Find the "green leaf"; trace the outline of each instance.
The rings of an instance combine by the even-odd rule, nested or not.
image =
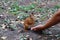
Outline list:
[[[10,23],[10,19],[5,19],[4,22],[9,23]]]
[[[32,9],[36,7],[36,4],[32,3],[32,4],[28,6]]]
[[[38,12],[43,12],[45,10],[42,8],[36,8],[35,11]]]
[[[60,8],[60,5],[54,5],[56,6],[53,8],[58,8],[56,9]]]
[[[20,10],[24,10],[25,6],[19,6]]]
[[[49,13],[46,13],[41,16],[41,20],[45,20],[48,14]]]
[[[19,6],[15,5],[12,5],[11,8],[12,11],[19,11],[20,10]]]

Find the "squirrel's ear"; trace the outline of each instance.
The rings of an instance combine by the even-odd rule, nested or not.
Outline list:
[[[34,15],[33,11],[30,15]]]
[[[33,11],[31,14],[30,12],[30,17],[35,15],[34,14]]]
[[[34,15],[33,11],[31,14]]]

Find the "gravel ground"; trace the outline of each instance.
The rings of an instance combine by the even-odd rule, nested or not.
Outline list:
[[[28,40],[29,39],[29,40],[60,40],[60,24],[57,24],[57,25],[51,27],[52,28],[46,29],[46,30],[43,30],[43,33],[40,32],[36,32],[29,30],[27,32],[24,31],[23,28],[20,27],[22,25],[18,26],[18,29],[15,30],[14,31],[9,30],[9,28],[6,29],[3,29],[2,27],[0,27],[0,40],[24,40],[23,38],[25,38],[25,40]],[[14,21],[16,19],[16,16],[14,16],[12,14],[9,14],[7,13],[8,9],[12,3],[14,3],[16,0],[5,0],[5,1],[8,1],[6,3],[3,0],[0,0],[0,7],[3,7],[2,10],[0,11],[0,16],[1,14],[4,14],[4,16],[2,18],[0,18],[0,25],[5,24],[4,20],[6,19],[6,16],[9,16],[8,19],[10,19]],[[60,0],[39,0],[40,2],[38,2],[44,4],[45,6],[50,9],[50,8],[53,8],[55,5],[60,3]],[[34,0],[32,1],[32,0],[23,0],[21,1],[21,0],[17,0],[18,1],[19,5],[29,5],[29,3],[33,2]],[[49,14],[48,18],[47,18],[46,20],[40,21],[41,24],[45,24],[46,21],[47,21],[47,19],[49,19],[53,14]],[[44,14],[44,13],[41,13],[41,14]],[[20,30],[20,32],[17,31]],[[16,21],[14,23],[16,23]],[[7,22],[6,24],[8,24]],[[16,25],[14,24],[14,26]],[[3,25],[4,27],[5,25]],[[47,3],[45,4],[45,3]],[[36,0],[35,1],[36,1]],[[43,7],[44,8],[44,7]],[[41,16],[41,15],[40,16]],[[9,21],[8,22],[9,22]]]

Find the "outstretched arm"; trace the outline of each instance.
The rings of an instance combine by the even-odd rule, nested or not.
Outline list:
[[[59,10],[55,13],[54,13],[53,17],[47,21],[48,22],[44,25],[39,25],[35,27],[32,27],[31,30],[43,30],[48,28],[54,25],[59,23],[60,21],[60,10]]]

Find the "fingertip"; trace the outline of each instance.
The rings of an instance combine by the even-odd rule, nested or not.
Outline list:
[[[33,30],[33,28],[30,29]]]

